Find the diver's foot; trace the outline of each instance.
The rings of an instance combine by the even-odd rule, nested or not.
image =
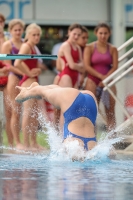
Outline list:
[[[34,82],[28,87],[27,88],[28,90],[33,89],[31,88],[35,87],[40,85],[36,82]]]
[[[29,95],[29,93],[30,89],[31,89],[36,86],[38,86],[38,83],[34,82],[35,83],[31,84],[31,86],[27,88],[26,87],[22,87],[16,86],[16,88],[20,89],[20,92],[15,99],[18,103],[21,103],[29,99],[35,98],[36,99],[42,99],[42,97],[38,95],[34,96],[33,95]]]
[[[15,99],[18,103],[21,103],[29,99],[30,99],[30,98],[27,92],[27,88],[21,88],[20,86],[21,90],[20,92]],[[19,88],[18,86],[17,88]]]

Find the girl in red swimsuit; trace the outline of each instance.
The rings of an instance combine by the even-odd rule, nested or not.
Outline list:
[[[78,24],[72,24],[68,29],[68,38],[61,46],[59,50],[57,62],[57,69],[60,69],[61,72],[57,75],[54,81],[54,84],[57,84],[62,87],[71,87],[76,88],[77,86],[78,81],[79,73],[84,71],[84,68],[82,60],[82,53],[80,48],[77,44],[77,42],[82,32],[82,26]],[[54,109],[54,122],[57,127],[58,125],[59,118],[60,114],[60,111],[56,109]],[[60,123],[62,128],[63,121],[63,118],[61,114]]]
[[[109,43],[108,42],[109,37],[111,32],[110,28],[107,24],[103,23],[100,23],[95,29],[95,34],[98,40],[86,46],[84,53],[84,61],[86,69],[88,73],[88,77],[86,87],[85,89],[87,89],[93,92],[97,97],[98,101],[99,101],[102,94],[98,94],[98,89],[103,87],[102,81],[117,69],[118,65],[118,53],[116,47],[115,47]],[[109,106],[105,105],[106,116],[107,120],[107,126],[108,130],[110,130],[115,127],[115,101],[112,96],[106,94],[106,98],[108,95],[108,99],[106,101],[106,105],[108,102]],[[115,85],[114,87],[113,85],[112,90],[115,94],[116,92]]]
[[[36,134],[38,129],[38,120],[37,122],[38,114],[34,111],[38,108],[38,104],[37,100],[33,99],[35,100],[29,100],[23,104],[23,110],[22,127],[24,142],[24,149],[35,150],[42,148],[37,144],[36,138]],[[33,59],[25,60],[16,59],[14,65],[18,68],[25,74],[21,80],[20,83],[21,86],[28,87],[34,82],[38,80],[38,77],[41,71],[39,67],[39,62],[37,59]],[[26,33],[25,38],[26,42],[24,43],[23,44],[20,49],[19,54],[36,54],[35,48],[36,44],[38,44],[40,40],[41,32],[41,28],[37,24],[33,23],[26,27]],[[30,141],[30,137],[31,139],[31,144]]]
[[[64,68],[60,74],[59,73],[60,79],[58,85],[62,86],[63,87],[75,87],[78,80],[78,78],[79,72],[83,72],[83,70],[84,70],[82,61],[81,50],[79,46],[77,45],[77,41],[82,31],[82,26],[78,24],[74,24],[70,26],[68,30],[68,40],[64,42],[61,46],[59,50],[58,57],[59,60],[61,60],[61,62]]]

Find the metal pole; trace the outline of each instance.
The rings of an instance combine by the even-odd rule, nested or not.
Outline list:
[[[32,16],[33,20],[36,20],[36,0],[32,0],[32,10],[33,8],[32,12]]]
[[[119,81],[126,75],[131,71],[133,70],[133,65],[125,71],[120,75],[113,80],[113,81],[108,84],[108,87],[111,87]],[[108,88],[104,87],[104,91]]]
[[[108,83],[111,79],[115,78],[113,77],[119,73],[120,74],[122,70],[126,70],[124,69],[133,63],[133,58],[132,58],[129,60],[119,68],[110,75],[110,76],[103,80],[103,83],[106,84],[107,84],[107,81]]]
[[[121,46],[125,41],[125,9],[124,11],[125,5],[124,0],[111,0],[111,13],[112,31],[112,44],[114,44],[117,48]],[[120,84],[119,82],[117,85],[117,96],[124,102],[125,85],[125,81],[123,78]],[[122,112],[121,116],[119,113],[121,113],[121,108],[116,103],[116,115],[117,125],[118,125],[122,123],[124,119],[124,115]],[[123,52],[119,53],[121,54],[122,53],[123,55]]]

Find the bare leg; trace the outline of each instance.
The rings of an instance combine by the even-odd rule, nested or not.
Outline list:
[[[59,86],[64,87],[68,87],[73,88],[72,80],[71,79],[68,75],[65,75],[60,79]],[[64,119],[63,114],[59,111],[58,111],[59,123],[59,128],[58,128],[60,132],[64,132],[62,131],[63,129]],[[58,118],[56,119],[55,120],[55,121],[58,120]]]
[[[97,142],[93,141],[89,141],[87,145],[88,146],[88,150],[90,150],[94,148],[97,144]]]
[[[35,125],[32,118],[33,117],[34,117],[33,114],[33,109],[32,111],[34,104],[34,100],[29,100],[23,103],[23,111],[24,109],[23,113],[22,126],[23,138],[24,142],[24,146],[26,149],[30,147],[30,143],[29,139],[30,135],[34,134],[34,130],[33,130]],[[35,114],[35,120],[36,119],[36,115]]]
[[[106,114],[107,118],[107,125],[108,131],[112,131],[110,130],[115,129],[116,124],[115,113],[115,102],[114,98],[110,95],[110,105],[109,109],[105,107]],[[111,88],[114,93],[115,95],[116,93],[116,87],[114,86]]]
[[[20,103],[32,98],[41,99],[42,99],[40,95],[39,97],[37,90],[35,89],[34,91],[33,89],[38,86],[39,87],[43,87],[38,85],[40,84],[36,83],[38,82],[34,82],[29,86],[31,87],[21,87],[17,86],[16,89],[17,87],[20,91],[20,92],[15,99],[16,101]]]
[[[6,133],[8,141],[9,146],[13,147],[13,135],[10,127],[11,119],[11,109],[8,103],[7,98],[7,88],[5,87],[3,91],[4,99],[4,108],[6,121],[5,124]]]
[[[72,87],[72,83],[71,79],[68,75],[64,75],[60,80],[59,74],[58,76],[57,74],[54,80],[54,84],[57,84],[62,87]],[[60,110],[56,109],[54,109],[54,121],[55,127],[58,131],[59,129],[59,123],[61,126],[60,118],[60,114],[61,116]]]
[[[62,87],[69,87],[73,88],[72,82],[71,78],[67,75],[63,75],[60,80],[58,85]]]
[[[59,128],[60,133],[63,133],[64,120],[64,117],[62,111],[60,114],[60,122],[59,120],[60,130]]]
[[[43,90],[44,92],[44,90],[53,89],[60,88],[60,86],[56,85],[50,85],[42,86],[35,82],[32,83],[34,84],[30,84],[29,83],[30,87],[22,87],[16,86],[16,89],[17,87],[20,91],[19,95],[16,95],[18,96],[14,99],[18,102],[21,103],[29,99],[33,99],[31,98],[38,99],[42,99],[42,98],[44,94]],[[35,85],[36,84],[38,85]]]
[[[22,86],[29,86],[30,84],[30,87],[17,87],[21,89],[21,91],[19,95],[17,97],[21,98],[25,101],[25,100],[29,99],[31,100],[27,100],[29,101],[24,102],[23,107],[22,127],[23,136],[24,142],[24,149],[33,150],[44,149],[37,144],[36,136],[38,128],[38,104],[37,100],[36,100],[36,96],[41,93],[40,87],[41,88],[44,86],[38,86],[40,85],[36,82],[32,82],[35,80],[30,78],[22,84],[24,85]],[[35,98],[35,99],[31,99],[29,98]],[[31,142],[30,144],[30,140],[31,138]],[[41,98],[41,96],[38,97]]]
[[[9,98],[8,100],[10,105],[11,113],[10,125],[11,133],[12,131],[14,141],[16,145],[16,148],[20,149],[24,147],[23,146],[20,141],[20,135],[19,137],[20,131],[20,117],[21,105],[16,102],[15,99],[16,95],[18,95],[18,90],[15,89],[15,86],[19,84],[19,80],[15,75],[11,74],[10,76],[9,74],[9,78],[7,88]]]
[[[96,95],[96,87],[97,87],[95,83],[91,80],[87,78],[85,89],[85,90],[89,90],[90,91],[95,95]]]
[[[37,139],[36,141],[37,137],[36,136],[38,128],[38,119],[37,121],[38,116],[38,112],[37,107],[38,109],[38,104],[37,100],[33,99],[31,100],[27,100],[29,101],[24,102],[24,111],[23,115],[22,128],[24,143],[25,149],[34,150],[40,149],[44,149],[44,148],[37,144]],[[30,142],[30,138],[31,140],[31,145]]]
[[[54,109],[54,123],[55,127],[57,130],[58,131],[59,124],[60,116],[60,110],[55,108]]]
[[[53,84],[58,85],[60,79],[59,75],[56,75],[54,79]]]

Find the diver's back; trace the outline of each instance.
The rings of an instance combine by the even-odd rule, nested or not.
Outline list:
[[[64,117],[65,121],[64,126],[64,132],[66,133],[70,131],[71,132],[75,134],[84,136],[85,137],[92,137],[94,133],[94,127],[97,115],[97,108],[96,103],[93,97],[89,94],[84,94],[80,92],[71,105],[64,113]]]
[[[94,126],[91,121],[92,120],[87,119],[89,118],[83,117],[81,117],[77,119],[72,121],[73,122],[70,122],[68,126],[68,130],[73,133],[80,136],[81,135],[83,136],[81,137],[86,137],[86,138],[90,137],[94,137],[95,135],[94,130]]]

